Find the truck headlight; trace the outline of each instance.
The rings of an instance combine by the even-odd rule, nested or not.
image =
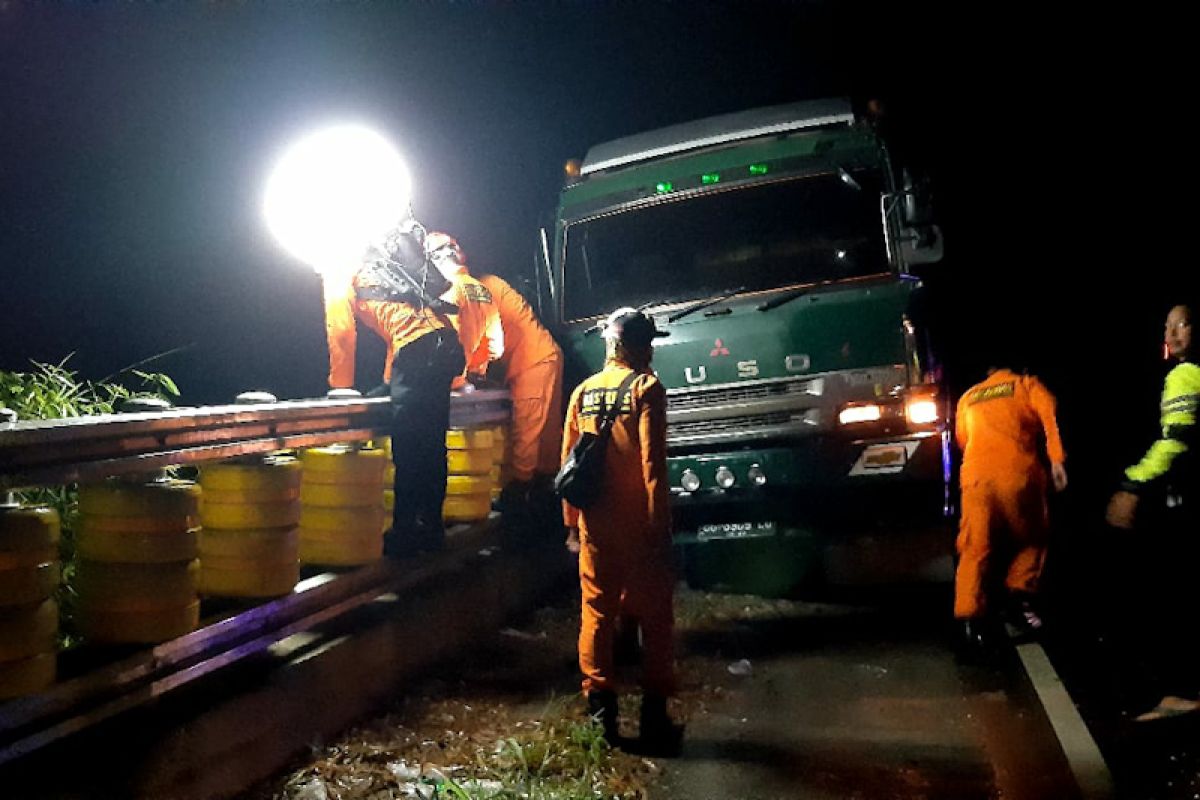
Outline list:
[[[688,492],[693,492],[700,488],[701,484],[701,479],[695,472],[690,469],[685,469],[680,478],[680,484],[683,489]]]
[[[723,489],[730,489],[736,482],[736,478],[733,472],[727,466],[720,466],[715,473],[715,480],[718,486]]]
[[[940,415],[937,403],[931,399],[916,399],[908,402],[906,406],[906,414],[910,423],[919,425],[933,423],[937,421]]]

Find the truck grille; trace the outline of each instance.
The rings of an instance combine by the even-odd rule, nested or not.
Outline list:
[[[792,412],[787,411],[720,419],[673,422],[668,425],[668,440],[673,443],[683,443],[711,437],[729,438],[734,436],[760,438],[779,432],[779,428],[804,425],[803,420],[797,420]]]
[[[668,411],[679,411],[778,398],[798,394],[821,394],[821,388],[815,385],[817,381],[798,379],[771,383],[764,383],[707,390],[673,390],[668,397]]]

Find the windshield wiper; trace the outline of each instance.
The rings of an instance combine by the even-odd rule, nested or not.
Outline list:
[[[589,336],[599,332],[602,330],[604,320],[603,319],[583,331],[583,336]],[[650,307],[658,305],[662,305],[667,301],[659,300],[651,300],[640,305],[636,308],[640,312],[644,312]]]
[[[758,305],[756,310],[764,312],[771,310],[801,297],[809,293],[812,287],[806,287],[798,289],[786,294],[773,298]]]
[[[722,302],[746,290],[746,286],[742,286],[728,292],[721,296],[714,299],[702,300],[666,318],[668,323],[673,323],[700,310]]]

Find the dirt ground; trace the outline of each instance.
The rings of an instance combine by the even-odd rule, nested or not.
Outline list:
[[[382,800],[386,798],[456,796],[436,788],[446,778],[469,789],[469,797],[505,796],[501,767],[508,743],[572,738],[571,727],[587,721],[579,691],[575,650],[578,625],[578,603],[565,599],[533,613],[437,674],[418,683],[379,717],[365,722],[332,743],[313,743],[311,754],[285,773],[252,789],[242,800]],[[606,749],[590,779],[591,791],[582,791],[570,757],[542,762],[552,785],[557,767],[568,787],[545,797],[651,798],[670,762]],[[684,651],[679,656],[680,692],[670,708],[675,719],[686,724],[702,718],[736,683],[748,664],[718,652],[702,655]],[[809,613],[822,613],[819,606],[744,596],[700,593],[680,588],[675,611],[680,628],[699,633],[743,621],[796,613],[799,604]],[[622,696],[622,733],[636,734],[637,696]],[[637,676],[629,667],[624,674],[633,686]]]

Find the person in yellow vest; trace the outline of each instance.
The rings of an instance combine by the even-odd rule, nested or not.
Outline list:
[[[606,409],[616,409],[606,447],[599,500],[583,511],[563,502],[564,524],[578,535],[580,546],[578,567],[582,594],[582,618],[577,650],[589,711],[600,719],[609,743],[618,743],[617,686],[614,662],[617,619],[621,617],[636,619],[642,630],[642,667],[641,744],[646,750],[667,751],[678,745],[679,730],[667,714],[667,699],[675,690],[673,635],[673,578],[671,564],[671,526],[666,458],[666,390],[650,368],[653,338],[663,335],[649,318],[629,307],[610,314],[603,329],[608,354],[603,370],[578,385],[569,402],[563,437],[564,462],[583,433],[596,434]]]
[[[1111,498],[1105,516],[1110,525],[1120,529],[1145,528],[1147,542],[1153,542],[1156,578],[1147,585],[1149,610],[1140,626],[1153,635],[1146,636],[1145,654],[1154,664],[1149,668],[1162,699],[1149,711],[1136,718],[1142,722],[1200,710],[1200,703],[1195,698],[1200,669],[1189,637],[1174,630],[1175,621],[1167,618],[1166,609],[1178,606],[1181,590],[1192,577],[1200,547],[1197,538],[1200,533],[1200,467],[1197,463],[1198,435],[1197,415],[1200,404],[1200,366],[1195,361],[1192,334],[1193,306],[1177,305],[1170,309],[1165,323],[1164,342],[1169,359],[1175,363],[1166,376],[1160,404],[1161,437],[1154,442],[1139,461],[1125,470],[1121,487]]]
[[[955,579],[954,617],[962,621],[968,642],[985,647],[992,646],[998,607],[1009,606],[1012,622],[1027,632],[1035,632],[1043,624],[1033,604],[1043,566],[1049,530],[1047,484],[1060,492],[1067,486],[1066,459],[1057,424],[1055,398],[1037,378],[1005,368],[991,368],[986,379],[968,389],[958,402],[955,435],[963,456],[961,468],[961,516],[957,547],[959,558]],[[1001,582],[1008,597],[993,597],[992,585]],[[1051,470],[1048,477],[1041,461],[1043,441]]]
[[[392,401],[392,451],[395,468],[393,525],[384,541],[388,555],[409,555],[418,551],[441,549],[444,539],[442,511],[447,479],[445,432],[449,424],[450,382],[463,371],[464,354],[448,315],[455,309],[422,288],[440,280],[431,281],[423,247],[424,229],[413,219],[399,226],[351,272],[324,275],[323,288],[331,389],[352,389],[355,381],[355,356],[359,321],[388,343],[383,378]]]

